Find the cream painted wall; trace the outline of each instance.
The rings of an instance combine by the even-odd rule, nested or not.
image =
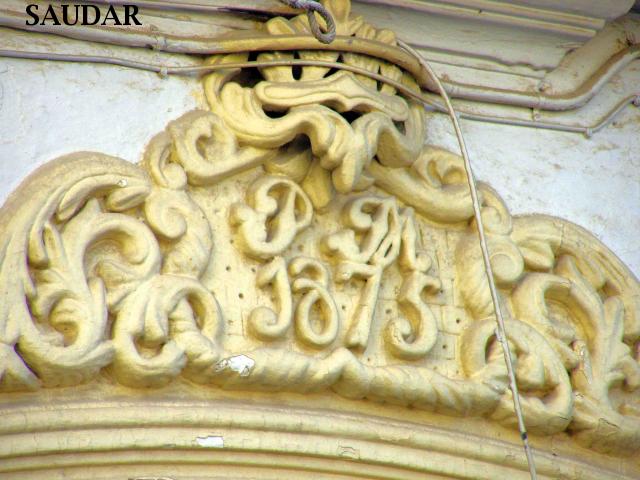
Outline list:
[[[139,160],[146,143],[171,120],[192,109],[205,106],[198,83],[191,79],[162,78],[154,74],[107,66],[80,65],[0,59],[0,204],[28,173],[49,160],[61,155],[80,150],[99,151],[135,162]],[[630,106],[615,123],[589,140],[580,135],[467,122],[463,124],[477,177],[491,184],[505,199],[513,214],[548,213],[568,219],[592,231],[626,262],[638,277],[640,272],[640,111]],[[438,115],[429,122],[429,141],[455,149],[455,144],[447,118]]]

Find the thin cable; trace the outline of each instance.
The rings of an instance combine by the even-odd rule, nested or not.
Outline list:
[[[371,78],[391,86],[403,94],[441,113],[447,113],[446,107],[397,81],[365,69],[341,63],[316,60],[293,59],[286,60],[252,61],[199,66],[172,66],[146,63],[137,61],[114,57],[50,53],[9,50],[0,50],[0,57],[23,59],[85,63],[107,64],[157,73],[164,77],[170,75],[190,75],[197,74],[201,75],[219,70],[234,68],[261,68],[283,66],[317,66],[344,70]],[[605,127],[629,104],[640,106],[640,94],[627,96],[621,101],[596,124],[588,127],[570,126],[557,123],[525,120],[478,114],[458,110],[459,117],[468,120],[505,125],[583,134],[589,137]]]
[[[194,3],[172,2],[164,0],[80,0],[84,2],[107,6],[111,5],[116,6],[136,5],[141,8],[147,8],[151,10],[188,12],[209,14],[214,13],[234,13],[243,14],[250,13],[258,16],[267,17],[271,17],[278,14],[286,15],[285,9],[281,11],[258,6],[231,4],[213,5],[205,5],[201,3]]]
[[[483,259],[498,325],[497,335],[503,349],[516,416],[532,480],[537,478],[533,456],[524,422],[513,364],[512,356],[508,343],[504,321],[494,280],[480,209],[479,199],[466,145],[457,117],[447,93],[434,71],[421,55],[404,42],[398,41],[398,45],[415,57],[435,83],[446,106],[446,110],[451,118],[461,150],[470,190]],[[111,57],[79,55],[56,54],[37,52],[23,52],[11,50],[0,50],[0,56],[14,58],[109,64],[155,72],[163,76],[170,74],[183,74],[211,72],[217,70],[238,68],[303,65],[337,68],[364,75],[390,85],[400,91],[424,104],[443,110],[442,106],[413,91],[396,81],[360,68],[334,62],[299,60],[253,61],[190,67],[158,65]],[[620,104],[614,109],[613,114],[617,114],[631,100],[636,107],[640,102],[640,96],[633,95]]]
[[[141,8],[146,8],[161,11],[178,11],[200,13],[208,14],[221,12],[226,14],[230,11],[234,11],[234,7],[230,6],[208,5],[193,3],[178,3],[166,1],[158,2],[159,1],[137,0],[81,0],[81,1],[99,5],[112,6],[120,6],[135,5]],[[238,7],[235,10],[241,12],[252,11],[248,8],[243,6],[242,8]],[[256,13],[265,14],[264,9],[260,10],[256,9]]]
[[[316,39],[325,44],[329,44],[335,39],[336,33],[336,24],[330,12],[321,4],[314,0],[278,0],[282,3],[293,8],[305,10],[308,18],[311,30]],[[327,31],[323,32],[319,25],[314,12],[316,12],[326,21]]]
[[[471,192],[474,214],[479,237],[483,260],[498,325],[497,330],[497,336],[502,346],[510,384],[515,412],[521,437],[529,468],[531,479],[536,480],[537,478],[532,450],[530,446],[522,412],[511,352],[508,342],[504,320],[494,279],[481,213],[477,189],[467,149],[457,116],[454,110],[446,90],[431,67],[421,55],[404,42],[398,41],[398,45],[416,57],[434,81],[445,104],[454,127],[464,161],[468,184]]]
[[[397,41],[398,45],[412,55],[426,71],[436,85],[445,105],[454,127],[464,162],[467,179],[470,191],[483,260],[498,325],[496,333],[502,346],[509,379],[509,384],[520,433],[532,480],[537,480],[535,464],[524,421],[513,363],[512,355],[507,338],[505,324],[495,283],[481,213],[477,189],[467,149],[456,112],[444,87],[435,72],[422,56],[405,42]],[[66,61],[100,63],[110,64],[156,72],[164,77],[171,73],[191,73],[236,68],[258,67],[260,63],[274,66],[279,63],[293,65],[294,61],[244,62],[236,64],[221,64],[198,67],[173,67],[161,66],[111,57],[76,55],[63,55],[56,59]],[[332,16],[324,6],[313,0],[278,0],[283,4],[306,11],[311,30],[316,39],[325,44],[330,44],[336,37],[336,25]],[[323,62],[295,61],[299,65],[322,63],[331,64],[332,67],[359,73],[394,86],[398,90],[427,105],[433,106],[442,112],[442,106],[425,98],[421,93],[415,93],[397,82],[364,69],[349,66],[335,62]],[[19,58],[53,60],[52,54],[43,54],[36,52],[18,52],[0,49],[0,56]],[[319,25],[314,12],[318,13],[326,21],[327,31],[323,32]],[[625,98],[613,111],[609,118],[620,112],[630,100]],[[630,96],[634,105],[639,106],[640,96]],[[592,130],[587,128],[586,135],[591,136]]]
[[[99,28],[58,25],[50,26],[45,25],[25,26],[25,18],[16,9],[7,11],[8,15],[0,16],[0,26],[39,33],[52,34],[73,39],[139,48],[155,48],[163,52],[196,55],[210,55],[258,50],[243,36],[237,38],[214,36],[188,36],[174,35],[167,32],[149,32],[117,30]],[[539,91],[530,92],[451,82],[444,82],[450,96],[457,99],[543,110],[557,111],[574,110],[587,102],[597,94],[605,83],[633,61],[640,60],[640,44],[636,43],[623,48],[598,66],[588,78],[580,79],[583,75],[575,74],[575,81],[581,81],[581,85],[572,85],[569,92],[545,93],[544,80],[539,86]],[[424,89],[436,88],[426,82],[427,77],[413,57],[405,58],[405,50],[370,39],[337,35],[331,44],[340,44],[338,50],[372,56],[391,62],[410,72]],[[253,14],[271,17],[275,15],[292,16],[290,8],[263,5],[249,6],[234,5],[230,2],[214,2],[222,4],[213,6],[179,2],[135,0],[95,0],[106,5],[113,3],[120,5],[133,3],[159,10],[181,10],[205,13],[224,11],[239,14]],[[315,37],[304,32],[291,35],[268,36],[264,31],[260,39],[261,51],[298,50],[331,50],[329,45],[318,43]],[[620,42],[624,44],[628,39],[620,32]]]

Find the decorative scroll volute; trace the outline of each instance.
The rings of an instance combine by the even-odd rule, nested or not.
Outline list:
[[[127,303],[116,320],[113,335],[118,346],[113,367],[115,377],[123,384],[135,387],[157,387],[168,383],[180,374],[186,366],[185,375],[197,381],[204,382],[211,379],[213,368],[219,359],[218,345],[221,323],[221,315],[216,299],[197,281],[173,275],[160,275],[143,285],[127,299]],[[140,354],[141,348],[154,349],[159,348],[159,354],[150,357]]]
[[[505,310],[514,317],[507,325],[507,332],[522,330],[523,321],[537,332],[535,341],[508,337],[516,352],[525,352],[528,363],[526,371],[518,367],[518,380],[524,395],[525,413],[532,407],[527,392],[531,374],[537,370],[545,374],[532,385],[538,399],[541,391],[555,392],[562,385],[563,396],[574,400],[556,411],[559,399],[558,393],[536,402],[539,407],[525,415],[525,422],[535,431],[542,426],[544,433],[552,433],[556,425],[574,432],[581,443],[607,453],[636,451],[640,446],[640,418],[635,413],[636,394],[622,394],[623,402],[612,402],[611,390],[617,389],[616,398],[620,398],[621,391],[638,392],[640,376],[637,347],[638,336],[624,327],[637,324],[637,312],[632,299],[638,290],[637,280],[627,271],[626,281],[619,274],[626,269],[613,254],[605,251],[600,243],[573,224],[544,216],[522,217],[513,222],[504,204],[499,201],[495,193],[484,188],[483,216],[486,223],[493,269],[505,300]],[[484,272],[479,250],[472,242],[476,232],[469,232],[457,247],[457,271],[460,278],[465,305],[476,318],[481,319],[492,315],[490,295],[483,280]],[[468,354],[464,362],[473,374],[496,378],[497,372],[488,370],[479,354],[475,361]],[[567,390],[565,380],[559,381],[567,372],[571,379],[571,390]],[[501,418],[513,419],[513,415],[501,415]],[[533,357],[539,366],[531,364]]]
[[[569,424],[573,411],[573,400],[572,389],[568,374],[561,360],[555,353],[545,338],[533,328],[517,320],[511,320],[508,325],[508,341],[515,358],[516,376],[521,396],[524,417],[530,431],[549,435],[565,430]],[[462,354],[462,363],[468,375],[474,378],[495,384],[502,384],[507,389],[508,379],[501,348],[497,339],[495,322],[491,319],[474,323],[461,339],[466,348]],[[501,400],[492,417],[504,424],[516,427],[517,421],[513,411],[513,402],[509,392]]]
[[[221,117],[243,143],[252,147],[283,150],[297,137],[302,135],[308,138],[311,151],[321,167],[329,173],[331,180],[325,187],[343,193],[371,186],[372,178],[366,170],[374,158],[383,165],[394,167],[409,167],[421,151],[424,141],[424,115],[422,106],[397,95],[395,90],[387,85],[380,86],[373,80],[365,76],[342,71],[332,73],[330,69],[313,66],[301,67],[300,75],[295,75],[292,66],[262,67],[260,71],[264,80],[251,87],[244,87],[234,79],[240,71],[229,69],[208,76],[205,81],[205,91],[212,111]],[[384,75],[417,90],[417,85],[411,76],[402,72],[398,67],[365,55],[346,53],[296,51],[302,59],[332,61],[340,60],[346,64]],[[378,31],[358,18],[349,18],[350,2],[327,2],[328,8],[338,16],[338,33],[372,39],[395,46],[395,34],[385,30]],[[278,17],[265,23],[265,30],[274,35],[283,35],[309,31],[308,21],[304,15],[288,21]],[[211,63],[222,64],[248,60],[246,54],[234,54],[212,58]],[[294,53],[275,52],[258,54],[257,60],[285,60],[294,58]],[[349,121],[346,114],[356,117],[353,121]],[[326,192],[323,198],[333,195]]]
[[[148,144],[140,166],[98,153],[78,153],[52,161],[29,177],[0,211],[0,391],[64,387],[86,382],[169,389],[183,377],[203,388],[335,394],[353,400],[381,402],[449,415],[481,416],[513,428],[514,417],[500,342],[507,342],[513,352],[526,425],[537,435],[568,434],[587,447],[618,454],[640,451],[640,402],[639,398],[640,284],[624,265],[589,233],[566,221],[537,215],[512,218],[500,196],[486,185],[481,185],[482,211],[494,271],[506,319],[507,339],[496,338],[493,307],[484,269],[462,159],[454,153],[425,144],[424,109],[388,85],[380,85],[364,75],[319,66],[218,70],[203,79],[211,111],[195,110],[175,120]],[[319,59],[356,66],[418,88],[408,72],[376,58],[347,52],[275,51],[256,54],[258,59]],[[349,16],[349,1],[324,1],[338,22],[338,33],[395,45],[395,36]],[[278,34],[309,31],[305,15],[288,20],[279,17],[264,24],[265,31]],[[246,53],[211,57],[209,64],[224,64],[248,60]]]
[[[123,297],[145,279],[158,270],[161,257],[153,236],[134,220],[118,212],[133,208],[142,203],[149,191],[148,180],[142,171],[127,163],[101,154],[81,153],[59,159],[46,167],[43,175],[35,177],[11,198],[0,213],[7,236],[3,235],[0,280],[3,286],[0,310],[0,341],[4,344],[0,369],[2,384],[7,388],[36,387],[41,382],[47,386],[66,385],[88,380],[112,361],[114,348],[104,334],[107,324],[107,305],[115,309]],[[112,244],[120,254],[109,259],[101,253],[101,245]],[[30,369],[24,365],[12,347],[16,342]],[[26,205],[21,197],[31,198]]]

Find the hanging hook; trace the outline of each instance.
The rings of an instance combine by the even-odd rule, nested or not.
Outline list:
[[[293,8],[305,10],[308,17],[311,30],[316,39],[323,43],[328,44],[334,40],[336,35],[336,24],[330,12],[321,4],[314,0],[281,0],[279,1]],[[327,28],[327,32],[323,32],[315,16],[315,11],[325,20]]]

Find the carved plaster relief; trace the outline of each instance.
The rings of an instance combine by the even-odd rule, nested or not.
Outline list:
[[[10,392],[72,386],[106,375],[111,382],[135,388],[157,388],[183,378],[207,388],[308,393],[331,391],[344,397],[428,410],[448,415],[483,416],[510,427],[515,423],[505,367],[496,338],[494,318],[461,158],[454,153],[424,144],[423,107],[366,77],[320,67],[267,67],[257,71],[225,70],[206,76],[204,84],[211,111],[193,111],[174,121],[149,144],[140,166],[98,153],[83,152],[56,159],[27,178],[0,211],[0,390]],[[497,193],[482,185],[482,210],[504,310],[528,429],[543,436],[567,431],[582,445],[607,453],[628,454],[640,450],[640,367],[637,354],[640,337],[640,284],[622,263],[589,233],[565,221],[543,216],[512,217]],[[359,66],[418,88],[408,73],[383,61],[349,52],[260,53],[257,58],[321,58]],[[326,2],[337,20],[339,33],[394,44],[394,36],[349,16],[348,2]],[[305,15],[289,21],[279,17],[264,24],[274,34],[307,30]],[[246,53],[212,57],[213,64],[247,59]],[[251,360],[233,369],[239,358]]]

